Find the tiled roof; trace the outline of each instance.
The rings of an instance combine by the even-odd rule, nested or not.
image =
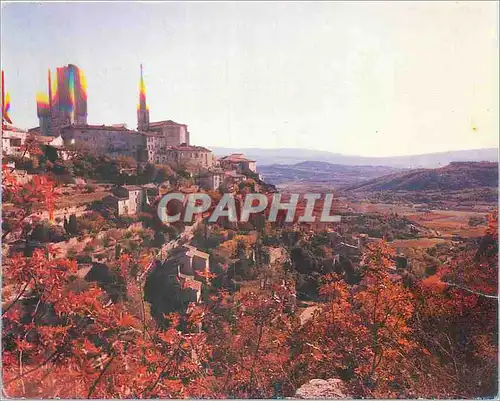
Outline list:
[[[220,158],[219,160],[222,161],[235,162],[233,163],[240,162],[254,162],[254,160],[251,160],[244,157],[242,153],[236,153],[234,154],[228,155]]]
[[[144,188],[153,189],[158,189],[158,185],[157,185],[153,183],[149,183],[148,184],[144,184],[140,187]]]
[[[120,187],[123,188],[124,188],[130,191],[134,191],[141,190],[142,188],[138,186],[134,185],[124,185]]]
[[[98,125],[69,125],[62,128],[63,130],[70,129],[92,130],[114,131],[124,131],[132,133],[140,133],[137,131],[131,130],[125,127],[121,126]]]
[[[38,136],[35,138],[37,142],[44,144],[48,144],[54,140],[56,138],[54,137],[42,136]]]
[[[178,123],[172,120],[162,120],[164,121],[151,122],[149,123],[149,127],[158,127],[163,125],[167,125],[184,126],[188,126],[185,124]]]
[[[166,150],[186,151],[196,151],[207,152],[211,152],[210,150],[204,147],[200,146],[191,145],[187,145],[183,144],[184,145],[172,146],[167,146]]]
[[[15,127],[12,125],[8,124],[4,124],[5,128],[3,131],[8,132],[8,131],[13,132],[17,132],[26,133],[26,131],[22,129]]]
[[[123,200],[128,201],[128,199],[127,197],[112,195],[108,195],[101,200],[104,202],[112,202],[125,201]]]

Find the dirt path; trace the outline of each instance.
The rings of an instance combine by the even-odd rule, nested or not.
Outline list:
[[[303,310],[299,317],[300,319],[301,325],[305,324],[308,320],[312,318],[313,315],[316,310],[320,309],[321,305],[313,305],[308,307]]]

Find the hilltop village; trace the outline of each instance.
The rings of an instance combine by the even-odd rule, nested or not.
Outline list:
[[[2,243],[3,377],[8,397],[123,398],[463,398],[496,395],[498,214],[491,202],[476,210],[452,210],[448,204],[439,211],[435,205],[448,200],[440,190],[432,193],[434,203],[412,203],[407,198],[393,200],[394,192],[376,192],[374,201],[364,201],[365,194],[342,193],[331,208],[342,218],[336,222],[288,222],[281,213],[275,222],[267,221],[267,209],[244,222],[232,222],[225,216],[210,224],[207,211],[188,222],[162,223],[157,214],[159,200],[167,193],[206,193],[216,203],[227,193],[233,194],[240,209],[244,195],[260,192],[269,198],[278,191],[258,173],[256,162],[239,153],[218,158],[202,144],[192,144],[188,125],[169,119],[151,123],[141,65],[136,130],[120,125],[88,125],[86,85],[82,70],[71,64],[48,73],[48,94],[37,95],[39,126],[26,130],[15,127],[2,100]],[[168,212],[182,214],[185,204],[170,202]],[[321,198],[310,213],[320,215],[324,203]],[[306,204],[301,199],[296,217],[304,215]]]
[[[50,148],[63,160],[68,159],[72,153],[78,152],[91,153],[97,156],[105,155],[112,158],[128,158],[138,163],[146,163],[158,165],[168,165],[188,170],[195,179],[200,178],[199,184],[208,189],[216,189],[223,184],[237,184],[246,178],[244,173],[257,177],[255,161],[246,159],[242,154],[230,155],[218,160],[210,150],[202,146],[197,146],[190,143],[190,133],[187,125],[170,120],[150,122],[149,111],[146,101],[146,89],[141,65],[139,100],[137,111],[137,130],[128,129],[125,124],[101,125],[87,125],[87,99],[84,73],[76,66],[71,64],[57,69],[56,79],[53,79],[50,70],[48,76],[48,95],[42,94],[37,95],[37,113],[40,125],[25,131],[9,124],[4,126],[2,138],[2,153],[7,156],[30,156],[25,153],[24,145],[28,139]]]
[[[213,193],[236,192],[247,187],[274,193],[274,186],[264,183],[257,172],[255,161],[245,158],[243,154],[233,154],[217,159],[210,149],[190,143],[190,133],[187,125],[170,120],[150,122],[142,64],[140,69],[139,100],[137,111],[137,130],[128,129],[125,124],[91,125],[87,123],[87,100],[85,78],[81,69],[71,64],[57,69],[54,79],[50,70],[48,74],[48,94],[37,94],[37,111],[39,126],[24,131],[3,120],[2,141],[2,153],[7,174],[19,184],[30,185],[48,171],[52,186],[43,203],[30,205],[30,213],[24,216],[24,222],[31,226],[29,237],[23,238],[24,232],[14,230],[5,233],[4,245],[5,256],[9,257],[20,251],[30,256],[37,249],[48,250],[49,244],[58,246],[57,255],[73,257],[80,263],[78,276],[87,279],[107,269],[105,263],[119,258],[122,253],[145,247],[151,254],[148,271],[159,265],[172,265],[174,270],[166,269],[161,272],[174,273],[181,284],[177,295],[185,301],[172,311],[184,310],[190,302],[201,302],[201,282],[194,279],[198,272],[210,273],[209,255],[189,244],[201,220],[190,226],[178,225],[161,227],[162,223],[155,220],[156,206],[160,197],[168,192],[179,191],[187,194],[202,191]],[[3,211],[4,217],[17,215],[19,209],[11,199],[5,198]]]

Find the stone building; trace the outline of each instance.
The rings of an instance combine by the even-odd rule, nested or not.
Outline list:
[[[63,160],[68,160],[71,156],[73,152],[65,147],[63,138],[60,135],[55,137],[53,136],[44,136],[34,135],[33,137],[37,143],[43,146],[48,148],[52,148],[56,151],[59,158]]]
[[[147,132],[148,133],[143,132],[144,137],[145,147],[147,154],[147,160],[152,163],[160,163],[160,159],[162,153],[166,147],[166,141],[164,136],[160,134],[153,133]]]
[[[145,135],[137,131],[130,130],[122,126],[90,125],[69,125],[61,129],[61,135],[66,146],[73,146],[77,149],[85,149],[104,154],[127,156],[143,161],[147,161],[147,154],[146,150],[147,142]]]
[[[146,189],[133,185],[126,185],[113,189],[113,195],[103,198],[103,203],[107,206],[113,208],[116,212],[118,216],[125,215],[133,215],[142,212],[143,208],[146,203],[146,195],[147,197]]]
[[[129,156],[140,162],[148,162],[158,164],[169,164],[190,166],[200,169],[206,169],[215,165],[216,161],[211,151],[203,147],[190,145],[190,136],[187,125],[170,120],[150,122],[143,75],[142,64],[140,83],[139,104],[137,109],[138,131],[128,129],[125,124],[105,125],[87,125],[87,101],[83,74],[76,66],[70,65],[57,70],[57,90],[52,94],[51,76],[49,72],[49,90],[48,101],[40,102],[38,110],[42,128],[37,128],[38,132],[49,131],[51,135],[61,135],[64,141],[64,145],[70,149],[82,150],[86,149],[99,154],[105,154],[113,156]],[[77,91],[75,99],[68,95],[68,86],[74,85]],[[45,127],[45,118],[50,119],[50,128]],[[71,113],[66,112],[73,106]]]
[[[182,274],[179,271],[176,277],[179,283],[180,290],[178,294],[179,300],[184,303],[188,303],[193,302],[198,303],[201,301],[202,289],[202,283],[196,280],[191,276]]]
[[[201,169],[208,169],[216,165],[216,159],[213,153],[209,150],[203,147],[199,146],[185,145],[168,147],[163,151],[161,153],[158,158],[158,163],[165,164],[170,164],[187,167],[193,167]]]
[[[219,188],[224,182],[224,171],[220,169],[212,169],[199,175],[197,181],[199,186],[206,190],[215,190]]]
[[[15,156],[21,156],[23,153],[23,146],[26,140],[27,136],[27,132],[18,128],[8,125],[6,125],[5,129],[2,129],[2,155]]]
[[[209,255],[190,245],[184,245],[171,251],[171,255],[163,267],[168,277],[169,290],[175,293],[175,299],[185,306],[191,302],[199,303],[201,301],[202,289],[202,283],[208,281],[200,274],[209,273]]]
[[[235,170],[240,173],[251,172],[256,173],[256,161],[245,158],[242,153],[233,154],[220,158],[219,162],[222,167],[229,170]]]
[[[164,137],[166,146],[170,146],[189,145],[190,143],[189,133],[187,125],[178,123],[171,120],[162,121],[149,123],[147,127],[146,132],[151,132],[162,135]]]
[[[209,273],[209,254],[206,253],[199,250],[195,247],[190,245],[184,245],[173,250],[170,258],[169,259],[169,263],[179,267],[179,272],[185,275],[193,276],[199,280],[204,281],[203,277],[197,276],[197,273]]]
[[[103,198],[102,201],[106,207],[113,209],[118,216],[127,215],[129,214],[129,210],[128,207],[129,203],[129,199],[125,197],[119,197],[114,195],[110,195]]]
[[[86,81],[82,70],[73,64],[67,64],[69,65],[57,68],[54,80],[50,69],[48,72],[48,95],[44,95],[43,101],[37,100],[37,112],[39,119],[41,134],[46,135],[56,136],[60,134],[63,127],[70,125],[87,125],[87,104]]]
[[[225,171],[224,176],[224,182],[227,187],[231,189],[235,187],[240,183],[246,180],[248,178],[244,175],[237,172],[233,170],[228,170],[230,171]]]
[[[190,143],[189,133],[187,125],[178,123],[174,121],[170,120],[154,122],[150,122],[149,113],[149,108],[146,101],[146,92],[142,64],[140,68],[141,73],[140,77],[139,94],[139,103],[137,111],[138,125],[138,130],[142,132],[155,133],[163,136],[165,142],[162,146],[178,146],[184,144],[189,145]]]

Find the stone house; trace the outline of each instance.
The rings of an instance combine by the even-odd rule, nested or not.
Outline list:
[[[141,212],[145,203],[146,197],[146,191],[142,188],[138,186],[132,185],[125,185],[117,188],[113,191],[115,195],[121,197],[128,198],[128,214],[135,214]]]
[[[280,247],[264,246],[262,250],[262,263],[265,264],[273,264],[285,257],[284,253],[283,248]]]
[[[133,185],[125,185],[114,189],[113,190],[113,195],[107,196],[103,199],[103,203],[107,206],[113,208],[116,212],[118,216],[125,215],[133,215],[141,212],[143,209],[146,202],[146,189]]]
[[[202,289],[202,283],[207,280],[196,273],[202,273],[209,272],[209,255],[190,245],[184,245],[173,250],[171,255],[162,269],[166,269],[165,273],[167,276],[168,289],[173,292],[173,296],[180,305],[187,306],[190,302],[201,303]]]
[[[196,247],[187,244],[173,250],[169,262],[179,267],[179,273],[195,277],[201,281],[205,280],[203,277],[197,276],[197,273],[209,273],[209,254],[208,254],[197,249]]]
[[[224,184],[228,186],[230,189],[234,187],[240,183],[246,180],[247,178],[246,176],[237,172],[233,170],[229,171],[225,171],[224,176]]]
[[[50,136],[34,136],[35,140],[41,145],[55,149],[59,158],[63,160],[68,160],[73,152],[67,149],[64,145],[64,141],[61,135],[56,137]]]
[[[231,170],[235,170],[240,173],[249,172],[256,173],[256,161],[245,158],[242,153],[236,153],[220,158],[219,161],[221,167]]]
[[[193,302],[198,303],[201,301],[202,289],[202,283],[191,276],[178,273],[175,280],[178,280],[180,292],[179,290],[178,294],[178,300],[184,303],[188,303]]]
[[[146,130],[149,132],[153,132],[159,134],[164,138],[165,142],[165,146],[178,146],[182,144],[189,145],[190,141],[188,128],[186,124],[182,124],[171,120],[167,120],[163,121],[153,122],[147,124]]]
[[[147,159],[146,147],[147,143],[145,135],[137,131],[130,130],[123,126],[89,125],[71,125],[61,128],[61,135],[66,146],[73,146],[76,148],[91,150],[101,154],[106,154],[126,156],[132,157],[138,159]]]
[[[141,134],[144,134],[146,153],[147,151],[147,158],[149,162],[155,163],[159,163],[161,153],[166,146],[167,142],[165,137],[158,133],[154,133],[146,132]]]
[[[184,144],[177,146],[167,146],[161,153],[155,162],[161,164],[171,164],[179,166],[194,167],[200,169],[209,169],[216,165],[216,158],[210,150],[203,147]]]
[[[27,137],[27,133],[23,130],[7,125],[6,129],[2,129],[2,154],[10,156],[21,156],[23,152],[22,146],[23,146],[25,142]]]
[[[220,169],[213,169],[201,174],[198,178],[198,183],[203,189],[208,190],[215,190],[219,188],[224,182],[224,171]]]
[[[110,195],[103,198],[102,201],[104,205],[114,210],[118,216],[127,215],[129,214],[128,205],[128,198],[113,196],[115,195]]]

